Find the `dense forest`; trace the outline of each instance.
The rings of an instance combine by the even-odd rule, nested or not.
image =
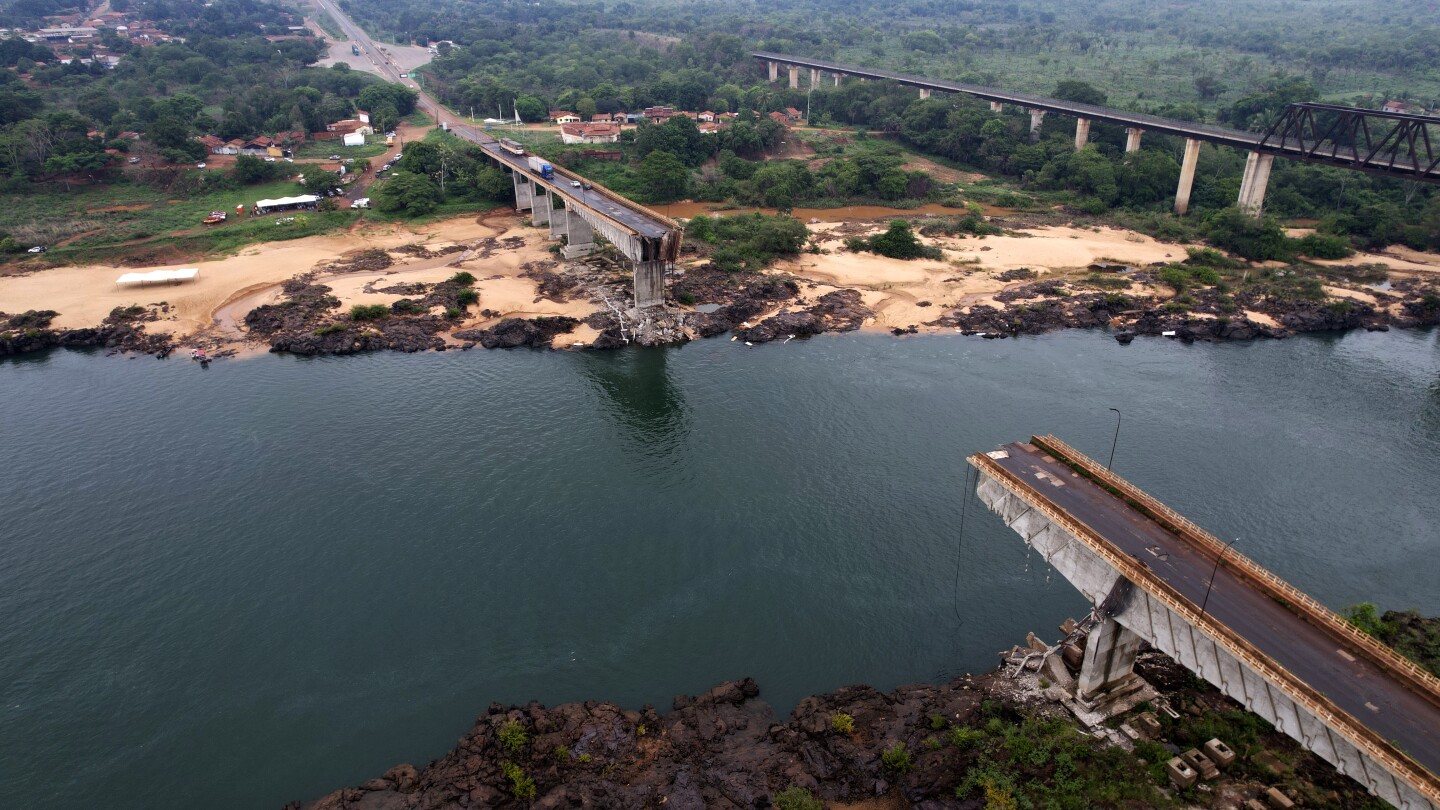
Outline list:
[[[104,150],[131,151],[137,142],[121,133],[137,133],[164,158],[178,162],[203,159],[207,151],[193,137],[209,133],[228,139],[293,130],[314,131],[335,120],[349,116],[367,91],[381,113],[395,119],[413,110],[414,94],[399,88],[381,91],[376,78],[341,67],[327,70],[309,68],[323,53],[318,42],[302,39],[266,40],[266,34],[283,33],[298,17],[276,5],[258,0],[154,0],[143,7],[150,19],[176,39],[144,48],[105,28],[92,47],[78,50],[69,64],[63,64],[47,46],[13,38],[0,43],[0,71],[0,174],[7,178],[9,191],[24,191],[23,181],[81,171],[103,180],[102,171],[111,165]],[[8,9],[9,14],[64,11],[64,4],[31,0]],[[113,70],[80,61],[98,50],[123,55]]]
[[[1106,0],[1083,7],[1052,1],[984,3],[965,0],[902,0],[889,4],[784,0],[761,4],[640,0],[536,5],[518,1],[422,0],[406,4],[346,0],[346,8],[383,36],[440,42],[440,56],[426,69],[431,89],[457,110],[541,121],[552,107],[589,115],[666,104],[682,109],[742,112],[742,122],[714,137],[699,137],[684,119],[625,133],[626,166],[587,164],[582,169],[635,198],[655,203],[683,197],[780,208],[868,200],[902,205],[939,199],[949,192],[920,173],[906,170],[894,144],[1012,180],[1024,191],[1096,215],[1119,208],[1129,212],[1127,223],[1169,236],[1189,235],[1191,227],[1169,215],[1183,146],[1180,140],[1147,134],[1142,151],[1125,155],[1122,129],[1097,124],[1087,150],[1074,151],[1072,121],[1052,115],[1034,143],[1022,111],[991,112],[985,104],[958,97],[917,98],[913,90],[855,80],[810,91],[767,82],[748,52],[769,49],[897,69],[1246,129],[1263,129],[1291,102],[1333,98],[1371,107],[1396,98],[1430,106],[1440,91],[1440,27],[1434,2],[1370,3],[1342,0],[1257,4],[1223,0],[1180,2],[1159,7],[1127,0]],[[1402,242],[1417,248],[1440,248],[1440,198],[1432,186],[1280,160],[1271,181],[1266,211],[1283,219],[1316,220],[1324,232],[1353,238],[1360,246]],[[817,172],[802,161],[761,161],[782,137],[764,113],[789,107],[808,111],[811,125],[873,131],[892,140],[833,150]],[[1235,204],[1244,156],[1232,149],[1203,148],[1188,220],[1197,221]]]

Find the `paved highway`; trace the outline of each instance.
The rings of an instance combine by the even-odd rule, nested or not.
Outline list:
[[[479,145],[496,161],[534,176],[539,176],[526,165],[526,159],[501,150],[493,137],[471,125],[459,122],[454,114],[447,110],[432,96],[422,90],[414,82],[400,78],[401,72],[381,51],[362,29],[340,10],[333,0],[315,0],[316,6],[329,14],[384,78],[410,87],[418,93],[417,106],[440,123],[446,122],[454,134]],[[662,238],[673,230],[669,222],[639,205],[622,203],[596,191],[571,186],[570,181],[585,182],[582,178],[557,168],[555,181],[552,186],[555,193],[567,201],[590,207],[643,237]]]
[[[1252,587],[1222,566],[1209,596],[1206,613],[1236,632],[1262,653],[1324,695],[1359,722],[1412,757],[1433,774],[1440,774],[1440,705],[1410,689],[1371,661],[1344,648],[1336,639]],[[1029,444],[1016,442],[1002,446],[1009,458],[995,459],[997,464],[1038,489],[1047,500],[1110,542],[1120,552],[1139,560],[1199,609],[1216,560],[1152,521],[1058,460],[1046,461],[1044,452]]]

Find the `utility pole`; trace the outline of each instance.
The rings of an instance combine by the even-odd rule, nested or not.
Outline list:
[[[1218,572],[1219,565],[1224,556],[1234,544],[1238,542],[1240,538],[1237,537],[1225,546],[1217,557],[1212,571],[1212,575],[1207,586],[1207,590],[1201,606],[1200,617],[1204,618],[1211,590],[1213,587],[1215,577]]]
[[[1112,444],[1112,448],[1107,466],[1107,472],[1112,468],[1116,446],[1118,443],[1118,435],[1120,430],[1121,416],[1121,412],[1117,409],[1112,407],[1108,409],[1117,413],[1117,421]]]

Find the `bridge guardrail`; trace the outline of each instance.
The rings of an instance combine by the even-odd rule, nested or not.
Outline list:
[[[1305,618],[1316,620],[1321,628],[1339,634],[1365,651],[1376,663],[1404,674],[1435,702],[1440,704],[1440,679],[1359,629],[1319,602],[1238,551],[1231,548],[1191,521],[1123,478],[1106,469],[1053,434],[1042,437],[1032,437],[1032,442],[1053,453],[1072,465],[1083,467],[1087,474],[1122,493],[1128,498],[1140,504],[1164,523],[1169,523],[1190,540],[1199,542],[1220,558],[1223,566],[1240,569],[1247,575],[1261,582],[1310,614]]]
[[[1440,804],[1440,779],[1311,687],[1298,677],[1270,659],[1238,634],[1208,615],[1199,615],[1181,594],[1143,565],[1116,550],[1097,532],[1052,504],[1044,494],[981,452],[969,457],[967,461],[1022,498],[1039,512],[1073,535],[1133,583],[1144,583],[1148,593],[1189,623],[1205,631],[1211,638],[1224,645],[1229,653],[1281,688],[1288,697],[1334,729],[1359,749],[1395,774],[1404,774],[1409,784],[1433,802]]]

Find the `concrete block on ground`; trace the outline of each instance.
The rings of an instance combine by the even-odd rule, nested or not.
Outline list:
[[[1195,748],[1191,748],[1180,755],[1182,759],[1196,771],[1201,779],[1208,780],[1218,777],[1218,770],[1215,766],[1205,755]]]
[[[1162,731],[1162,726],[1154,712],[1143,712],[1135,718],[1135,726],[1146,736],[1153,739],[1159,737]]]
[[[1229,766],[1236,758],[1236,753],[1218,738],[1213,738],[1204,744],[1203,750],[1207,757],[1219,767],[1223,768]]]
[[[1034,652],[1044,653],[1050,648],[1032,632],[1028,632],[1026,639],[1026,643],[1029,649]]]
[[[1267,810],[1266,805],[1262,802],[1256,799],[1251,799],[1246,801],[1244,806],[1245,810]]]
[[[1142,735],[1132,726],[1128,723],[1122,723],[1119,727],[1120,732],[1127,738],[1132,741],[1140,740]]]
[[[1166,762],[1166,772],[1171,782],[1178,788],[1186,788],[1192,786],[1196,781],[1199,775],[1180,757],[1175,757]]]
[[[1059,629],[1063,634],[1067,636],[1076,630],[1077,622],[1072,618],[1066,618],[1059,627]]]
[[[1266,791],[1265,796],[1267,801],[1271,807],[1277,810],[1287,810],[1295,806],[1294,802],[1277,788],[1271,787]]]

